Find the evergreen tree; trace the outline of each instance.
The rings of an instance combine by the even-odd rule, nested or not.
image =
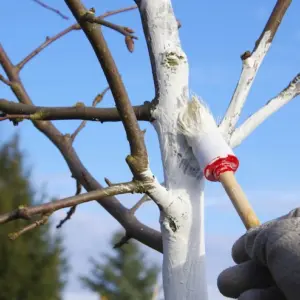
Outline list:
[[[8,239],[8,234],[17,231],[24,226],[28,225],[28,221],[18,220],[0,226],[0,300],[60,300],[62,290],[64,286],[63,276],[67,270],[67,265],[63,255],[63,250],[60,238],[51,236],[49,224],[46,224],[26,233],[13,241]],[[29,173],[24,171],[23,160],[23,156],[19,149],[18,137],[14,137],[11,141],[0,148],[0,213],[9,212],[21,205],[29,206],[38,202],[34,200],[35,195],[29,181]]]
[[[114,248],[115,255],[107,254],[102,254],[100,258],[104,258],[104,262],[102,263],[92,258],[90,260],[92,266],[90,276],[82,276],[81,279],[85,287],[100,294],[103,299],[112,300],[151,300],[159,272],[158,266],[147,266],[145,258],[145,254],[140,248],[137,242],[133,241],[128,241],[130,242],[119,248]],[[118,242],[122,236],[122,232],[117,232],[113,237],[111,241],[112,246]]]

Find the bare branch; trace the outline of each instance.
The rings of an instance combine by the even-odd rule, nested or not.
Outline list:
[[[109,89],[109,87],[107,87],[103,92],[97,95],[93,101],[92,106],[95,107],[96,107],[97,104],[101,102],[104,96]],[[81,122],[81,123],[71,136],[72,143],[73,143],[76,137],[82,129],[86,126],[87,120],[85,120]]]
[[[21,235],[38,227],[43,225],[47,223],[50,215],[52,214],[50,213],[48,214],[43,215],[41,219],[39,220],[37,220],[31,224],[27,226],[26,226],[18,231],[13,233],[11,233],[8,235],[9,239],[14,240],[18,238]]]
[[[60,38],[64,36],[68,33],[74,30],[80,30],[80,26],[77,24],[72,24],[74,25],[70,26],[64,30],[57,34],[52,37],[46,37],[46,40],[38,47],[34,50],[28,55],[20,62],[16,65],[16,69],[17,68],[19,72],[25,65],[27,63],[44,49],[52,43]]]
[[[137,5],[134,5],[129,7],[118,9],[119,10],[107,11],[106,13],[102,14],[98,17],[103,18],[104,18],[117,14],[137,9]]]
[[[134,214],[135,214],[136,211],[146,202],[150,201],[151,199],[146,193],[130,210],[131,213]]]
[[[300,72],[289,84],[288,86],[275,97],[268,101],[265,106],[260,109],[246,120],[241,126],[234,131],[231,138],[230,143],[232,147],[236,147],[247,137],[262,123],[269,117],[300,94]]]
[[[4,214],[0,215],[0,225],[17,219],[24,219],[24,214],[26,217],[26,219],[30,218],[36,215],[52,213],[63,208],[72,207],[77,205],[95,200],[99,200],[104,197],[116,195],[120,194],[124,194],[136,192],[143,192],[147,187],[146,183],[135,181],[122,183],[90,192],[47,203],[29,207],[22,207],[15,210],[9,213]]]
[[[292,0],[278,0],[265,27],[256,43],[252,53],[248,51],[241,56],[243,65],[241,75],[228,108],[220,125],[220,128],[225,135],[230,136],[234,130],[235,126],[239,119],[241,112],[253,83],[260,66],[270,47],[273,39],[282,20]]]
[[[73,107],[44,107],[12,102],[4,99],[0,99],[0,110],[10,116],[5,119],[16,118],[32,120],[83,120],[105,122],[116,122],[121,121],[118,110],[115,108],[104,108],[86,107],[82,105],[76,105]],[[151,102],[146,102],[142,105],[133,107],[136,116],[138,120],[143,121],[151,121],[151,115],[150,111],[151,107]],[[17,117],[13,115],[18,115]]]
[[[70,18],[60,12],[59,10],[52,7],[46,4],[39,0],[32,0],[41,6],[51,11],[52,11],[57,14],[61,17],[66,20],[70,20],[68,19]]]
[[[104,178],[105,181],[108,186],[112,186],[113,184],[108,178]]]
[[[77,154],[72,146],[70,139],[60,133],[60,131],[51,123],[47,121],[33,121],[34,126],[48,137],[59,150],[64,158],[69,167],[73,177],[79,181],[87,191],[102,189],[102,187],[83,165]],[[134,216],[130,214],[128,209],[121,204],[114,196],[108,196],[98,201],[98,203],[116,219],[125,229],[131,236],[146,245],[162,253],[162,246],[161,233],[143,224]],[[11,83],[11,89],[21,103],[29,105],[33,104],[21,81],[18,74],[18,69],[14,67],[0,43],[0,63]]]
[[[130,36],[131,38],[138,39],[137,37],[131,34],[135,32],[133,30],[127,27],[114,24],[103,19],[103,17],[97,17],[92,13],[90,12],[84,16],[84,20],[91,23],[96,23],[112,29],[120,33],[125,36]]]
[[[124,244],[128,243],[128,242],[131,238],[129,235],[125,234],[120,240],[120,241],[115,244],[113,248],[115,249],[118,248],[122,247]]]
[[[102,33],[101,28],[93,26],[94,25],[84,20],[87,18],[85,16],[91,13],[83,6],[80,0],[65,0],[66,3],[88,38],[100,63],[110,87],[113,96],[126,132],[130,147],[131,155],[127,157],[127,162],[133,174],[137,177],[148,168],[148,157],[142,133],[140,129],[132,106],[129,99],[124,85],[113,58]]]
[[[65,222],[71,219],[72,215],[75,213],[77,205],[73,206],[72,206],[67,213],[66,217],[62,220],[60,222],[56,227],[57,229],[62,227]],[[76,180],[76,189],[75,196],[80,194],[82,189],[82,186],[79,181]]]
[[[10,86],[11,84],[12,83],[8,80],[2,75],[0,75],[0,81],[1,81],[7,85]]]
[[[44,49],[55,41],[64,36],[70,32],[76,30],[81,30],[80,24],[76,23],[75,23],[52,37],[47,37],[45,41],[28,55],[20,62],[16,65],[17,69],[20,71],[25,65],[27,63]],[[138,8],[135,6],[132,6],[125,8],[107,12],[99,16],[99,18],[104,18],[117,14],[129,11]]]

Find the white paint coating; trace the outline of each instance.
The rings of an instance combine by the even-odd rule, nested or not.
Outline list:
[[[251,56],[244,60],[243,59],[243,63],[242,72],[238,83],[230,103],[225,115],[219,127],[223,133],[227,135],[228,139],[234,130],[236,124],[240,116],[241,112],[253,83],[259,68],[271,45],[269,41],[271,35],[271,31],[266,31],[261,40],[258,46]]]
[[[231,147],[235,147],[241,144],[242,141],[246,139],[256,128],[270,116],[292,100],[300,94],[300,74],[298,74],[284,90],[277,96],[272,99],[264,106],[251,116],[238,128],[234,131],[230,140]]]
[[[207,300],[207,288],[205,270],[204,219],[204,180],[198,164],[192,152],[183,135],[178,131],[177,124],[178,114],[188,101],[188,64],[186,56],[181,47],[176,22],[170,0],[140,0],[139,7],[150,54],[158,104],[152,116],[156,119],[154,126],[158,134],[164,170],[164,180],[168,195],[167,206],[163,203],[160,220],[163,242],[163,280],[165,300]],[[151,190],[151,197],[156,198],[155,192],[162,196],[158,187]]]
[[[186,137],[189,144],[192,148],[194,154],[202,170],[203,170],[217,158],[225,158],[229,155],[234,155],[232,150],[225,140],[207,106],[195,96],[194,96],[185,109],[179,114],[178,121],[179,128]]]

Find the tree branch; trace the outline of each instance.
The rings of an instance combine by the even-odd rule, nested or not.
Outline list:
[[[55,41],[64,36],[70,32],[76,30],[81,30],[80,24],[76,23],[75,23],[52,37],[47,37],[45,41],[28,55],[20,62],[16,65],[17,69],[20,70],[24,67],[26,63],[27,63],[44,49]],[[136,6],[131,6],[129,7],[111,11],[109,11],[99,16],[98,18],[104,18],[117,14],[124,12],[130,11],[137,8]]]
[[[1,81],[7,85],[10,86],[11,85],[10,81],[6,79],[3,75],[0,75],[0,81]]]
[[[241,56],[243,65],[241,75],[228,108],[220,125],[220,128],[225,135],[229,138],[233,131],[239,119],[241,112],[253,83],[260,66],[268,51],[279,26],[292,0],[278,0],[265,27],[256,43],[252,53],[248,51]]]
[[[103,19],[103,17],[96,17],[93,13],[89,13],[84,16],[84,20],[91,23],[96,23],[112,29],[120,33],[125,36],[130,36],[131,38],[138,39],[137,37],[131,34],[135,32],[133,30],[127,27],[114,24]]]
[[[57,229],[62,227],[64,223],[71,219],[71,218],[74,214],[76,210],[77,206],[78,205],[75,205],[71,207],[67,213],[65,218],[61,220],[57,226],[56,227]],[[82,187],[82,186],[79,181],[76,180],[76,189],[75,196],[79,195],[81,193]]]
[[[98,106],[96,105],[101,102],[104,96],[109,89],[109,87],[107,87],[103,92],[97,95],[93,101],[92,106],[94,107]],[[72,142],[73,143],[76,137],[82,129],[86,126],[87,120],[83,120],[78,127],[71,136]]]
[[[86,21],[86,16],[91,13],[83,6],[80,0],[65,0],[65,1],[90,42],[101,66],[108,82],[120,116],[126,132],[127,137],[130,147],[131,155],[127,157],[127,162],[131,170],[136,178],[139,178],[142,172],[146,171],[148,167],[148,156],[144,141],[143,134],[140,129],[133,109],[129,99],[124,85],[113,58],[102,33],[101,28],[93,26],[91,23]]]
[[[262,123],[270,116],[292,100],[300,94],[300,72],[289,84],[288,86],[275,97],[266,103],[265,106],[260,109],[246,120],[242,125],[233,132],[230,142],[231,147],[236,147],[247,137]]]
[[[79,105],[72,107],[46,107],[30,105],[19,103],[17,103],[3,99],[0,99],[0,111],[1,111],[11,116],[4,118],[7,119],[14,118],[14,115],[18,115],[17,118],[32,120],[85,120],[89,121],[112,122],[116,122],[121,121],[118,110],[115,108],[103,108],[87,107]],[[146,102],[142,105],[133,107],[136,118],[141,121],[151,121],[150,109],[151,110],[151,102]]]
[[[59,150],[68,165],[73,177],[80,182],[87,191],[102,189],[102,187],[83,165],[77,154],[72,146],[71,141],[65,136],[49,121],[33,121],[34,126],[48,137]],[[125,229],[131,236],[146,245],[162,253],[162,246],[161,233],[143,224],[134,216],[130,214],[129,210],[120,203],[115,197],[110,196],[101,199],[98,203],[116,219]],[[11,89],[21,103],[31,105],[33,104],[23,85],[19,77],[18,69],[12,64],[1,44],[0,45],[0,63],[11,83]]]
[[[134,213],[146,202],[150,201],[152,199],[146,194],[144,194],[142,198],[130,209],[130,211],[132,214],[136,214]]]
[[[69,17],[68,17],[59,11],[59,10],[52,7],[46,4],[39,0],[33,0],[34,2],[47,9],[54,12],[55,13],[61,17],[66,20],[69,20]]]
[[[112,196],[120,194],[132,193],[137,192],[143,192],[146,186],[143,182],[134,181],[117,184],[108,187],[74,196],[51,202],[29,207],[21,207],[11,212],[0,215],[0,225],[17,219],[23,219],[30,220],[33,216],[43,214],[51,214],[54,212],[63,208],[72,207],[77,205],[95,200],[99,200],[105,197]]]

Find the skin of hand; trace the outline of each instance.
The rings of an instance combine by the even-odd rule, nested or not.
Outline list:
[[[232,257],[236,265],[225,270],[218,276],[218,288],[223,295],[230,298],[241,300],[300,300],[300,207],[284,216],[266,223],[256,228],[251,229],[236,241],[232,249]]]

